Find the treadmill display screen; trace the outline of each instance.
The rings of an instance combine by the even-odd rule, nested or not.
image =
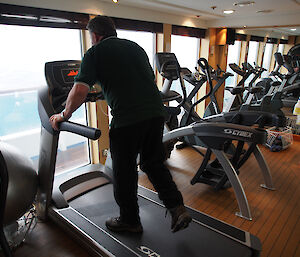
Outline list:
[[[64,83],[73,83],[74,81],[74,77],[78,74],[79,70],[79,68],[72,68],[68,69],[63,69],[61,70]]]

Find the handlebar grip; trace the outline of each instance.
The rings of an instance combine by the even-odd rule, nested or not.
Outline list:
[[[250,63],[246,63],[248,69],[253,70],[254,69],[252,65]]]
[[[276,52],[274,55],[275,59],[279,66],[282,66],[284,63],[284,61],[281,53],[280,52]]]
[[[200,66],[202,70],[204,70],[208,67],[208,63],[206,59],[204,58],[200,58],[198,61],[198,65]],[[203,61],[204,63],[205,64],[202,63]]]
[[[59,126],[60,131],[65,131],[77,134],[88,138],[93,140],[97,140],[101,135],[101,131],[98,129],[86,126],[72,122],[66,121],[65,122],[61,122]]]
[[[198,61],[199,66],[203,69],[206,74],[208,83],[209,83],[210,90],[209,95],[210,95],[213,89],[212,81],[211,79],[211,75],[210,73],[208,61],[204,58],[200,58]]]

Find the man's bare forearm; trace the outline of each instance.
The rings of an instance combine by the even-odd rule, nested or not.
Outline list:
[[[62,122],[71,117],[73,112],[84,103],[90,88],[83,84],[77,83],[73,86],[73,87],[69,93],[66,103],[65,111],[64,111],[63,116],[62,118],[61,114],[55,114],[50,117],[49,121],[54,130],[59,130],[59,123]]]
[[[66,103],[66,105],[64,113],[64,117],[67,119],[69,119],[72,115],[72,113],[76,110],[84,103],[86,98],[89,91],[89,88],[86,86],[82,84],[78,83],[76,83],[72,88],[70,92],[69,93]]]

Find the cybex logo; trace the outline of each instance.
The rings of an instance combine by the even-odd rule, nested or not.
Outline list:
[[[227,134],[235,135],[243,137],[251,138],[251,137],[253,133],[245,131],[236,130],[232,129],[224,129],[224,132]]]
[[[147,247],[143,246],[141,246],[137,249],[139,250],[146,255],[150,257],[160,257],[160,255],[156,253],[152,250]]]

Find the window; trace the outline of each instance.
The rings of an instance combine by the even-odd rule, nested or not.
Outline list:
[[[259,42],[254,41],[250,41],[249,43],[248,52],[247,62],[253,66],[255,66],[257,63],[258,50],[259,46]]]
[[[191,37],[176,35],[171,35],[171,52],[173,52],[176,56],[180,66],[183,67],[187,68],[194,72],[197,65],[198,57],[199,50],[200,40],[199,38]],[[178,92],[178,93],[182,94],[182,90],[181,89],[179,80],[177,80],[173,82],[172,87],[171,89]],[[185,83],[187,94],[189,94],[193,88],[193,86],[187,82],[185,80]]]
[[[40,138],[40,122],[37,107],[37,90],[41,87],[46,85],[44,70],[44,62],[71,59],[81,59],[80,35],[79,30],[71,29],[44,28],[8,25],[0,25],[0,35],[1,33],[0,47],[1,51],[0,56],[1,60],[0,65],[0,115],[1,119],[0,132],[0,140],[15,146],[24,152],[28,157],[32,159],[36,168],[38,161]],[[85,138],[74,135],[70,133],[61,133],[60,137],[57,161],[57,171],[71,168],[89,162],[88,146],[88,142]],[[73,115],[72,120],[76,122],[86,123],[86,117],[84,105]],[[71,166],[63,161],[67,159],[70,160],[70,155],[80,151],[79,157],[71,158],[74,160]]]
[[[280,44],[279,43],[277,52],[281,53],[282,55],[284,50],[285,45],[284,44]]]
[[[122,38],[130,40],[135,42],[141,46],[144,49],[148,56],[151,66],[154,67],[154,60],[155,46],[154,41],[155,43],[155,34],[150,32],[135,31],[123,30],[117,30],[117,34],[119,38]]]
[[[269,73],[268,70],[269,72],[270,65],[273,49],[273,44],[269,43],[266,43],[264,51],[263,61],[262,63],[262,67],[266,69],[268,71],[264,71],[261,76],[263,78],[268,77]]]
[[[284,50],[285,46],[284,44],[280,44],[279,43],[277,52],[281,53],[283,55],[284,54]],[[282,66],[279,70],[279,72],[284,72],[282,70]],[[278,64],[277,63],[276,61],[275,65],[275,69],[276,69]]]
[[[257,65],[257,58],[258,54],[259,42],[254,41],[250,41],[249,43],[248,50],[247,62],[254,67]],[[253,78],[254,76],[252,73],[246,81],[245,82],[246,87]]]
[[[225,87],[232,87],[236,86],[237,82],[237,75],[229,66],[230,63],[234,63],[239,64],[240,56],[241,45],[241,41],[237,41],[237,39],[234,44],[235,45],[229,45],[228,48],[227,59],[227,63],[226,72],[229,72],[233,74],[235,76],[231,76],[226,79],[225,83]],[[224,93],[223,109],[225,109],[227,105],[229,100],[232,96],[230,92],[227,90],[225,90]]]
[[[199,47],[200,43],[199,38],[176,35],[172,35],[171,38],[171,52],[175,53],[176,56],[181,67],[185,67],[190,69],[193,72],[195,68],[198,60]]]
[[[235,44],[233,45],[229,45],[228,47],[227,62],[227,66],[226,71],[232,73],[234,76],[229,77],[226,81],[226,86],[236,86],[237,79],[237,75],[229,66],[229,64],[233,63],[237,63],[235,64],[239,65],[240,54],[241,46],[241,41],[235,41]]]

